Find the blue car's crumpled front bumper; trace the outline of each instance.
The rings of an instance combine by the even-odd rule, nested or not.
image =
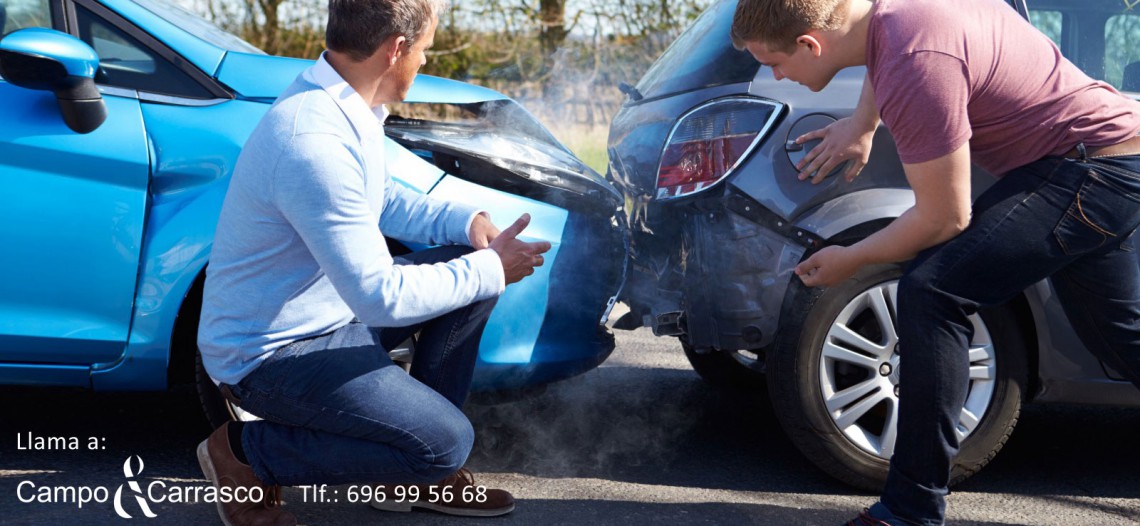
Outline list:
[[[497,225],[505,226],[524,213],[531,214],[531,223],[519,238],[527,241],[546,240],[553,245],[534,275],[508,287],[501,296],[484,333],[472,389],[478,391],[518,390],[568,378],[589,371],[604,361],[615,348],[614,336],[604,324],[623,284],[627,259],[628,232],[616,198],[609,197],[611,192],[584,178],[575,185],[544,184],[563,176],[566,169],[532,164],[519,168],[493,157],[493,152],[469,150],[452,140],[434,142],[428,133],[400,133],[400,125],[386,127],[394,141],[389,141],[390,172],[405,184],[439,198],[468,203],[488,211]]]
[[[568,378],[590,370],[604,361],[614,349],[614,337],[604,323],[623,282],[626,257],[624,227],[615,216],[608,217],[579,210],[569,210],[535,200],[484,187],[446,175],[431,193],[446,199],[467,202],[488,210],[497,223],[506,225],[524,212],[532,215],[531,225],[519,237],[527,241],[546,240],[553,246],[545,256],[545,264],[533,275],[508,287],[500,298],[483,335],[473,386],[474,391],[519,389]]]

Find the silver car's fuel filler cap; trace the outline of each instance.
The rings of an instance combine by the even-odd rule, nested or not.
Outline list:
[[[814,139],[801,144],[796,144],[795,139],[803,134],[823,128],[838,120],[829,115],[817,113],[807,115],[799,119],[790,129],[785,144],[785,150],[793,167],[797,165],[806,155],[810,151],[821,143],[823,139]],[[839,174],[848,164],[845,162],[834,169],[827,177]]]

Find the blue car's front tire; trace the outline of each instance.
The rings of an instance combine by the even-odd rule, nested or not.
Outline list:
[[[232,404],[223,397],[219,389],[206,372],[203,365],[200,353],[196,353],[195,366],[195,378],[197,390],[204,415],[212,428],[217,428],[229,421],[236,420],[255,420],[259,418],[254,415],[244,411],[239,407]]]

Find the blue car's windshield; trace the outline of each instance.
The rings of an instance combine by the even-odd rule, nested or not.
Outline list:
[[[216,46],[229,51],[258,54],[265,54],[263,51],[236,36],[221,29],[212,23],[167,0],[133,0],[138,4],[154,14]]]

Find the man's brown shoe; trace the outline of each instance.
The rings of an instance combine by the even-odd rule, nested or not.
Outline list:
[[[295,526],[297,522],[293,515],[280,509],[280,486],[268,486],[258,479],[249,465],[241,463],[232,452],[227,429],[228,423],[220,427],[197,447],[197,456],[202,470],[206,477],[218,488],[229,487],[231,495],[241,498],[241,503],[234,499],[227,503],[217,502],[218,511],[223,523],[227,526]],[[247,498],[251,494],[264,496],[261,500],[253,501]],[[238,488],[242,488],[241,492],[234,492]],[[261,491],[253,491],[257,487]]]
[[[389,485],[376,487],[376,497],[371,503],[372,508],[388,511],[408,512],[415,508],[420,508],[457,516],[490,517],[504,515],[514,510],[515,506],[513,496],[505,490],[488,488],[476,485],[473,474],[464,467],[454,474],[432,485]]]

